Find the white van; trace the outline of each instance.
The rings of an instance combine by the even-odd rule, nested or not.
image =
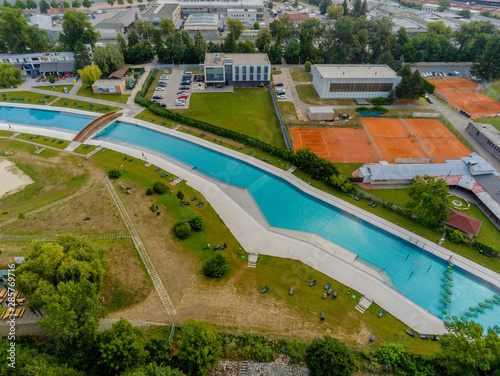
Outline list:
[[[193,75],[193,73],[189,71],[188,72],[184,72],[184,75],[188,75],[189,76]]]

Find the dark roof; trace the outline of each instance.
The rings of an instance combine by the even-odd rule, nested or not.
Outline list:
[[[123,77],[128,70],[128,66],[123,66],[123,67],[116,71],[112,73],[108,76],[109,79],[116,78],[114,79],[119,79],[123,78]]]
[[[450,212],[450,216],[448,220],[442,222],[463,231],[477,236],[482,225],[482,221],[476,219],[455,210],[449,208]]]

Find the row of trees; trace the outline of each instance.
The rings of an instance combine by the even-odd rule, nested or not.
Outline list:
[[[26,3],[22,0],[16,0],[14,4],[9,3],[7,0],[4,0],[3,6],[8,7],[17,8],[22,10],[27,9],[35,9],[39,8],[41,13],[47,13],[50,8],[55,8],[53,9],[62,8],[71,8],[69,7],[78,8],[82,7],[89,8],[93,5],[90,0],[84,0],[81,2],[77,0],[72,0],[71,4],[65,0],[60,2],[53,0],[50,3],[45,0],[41,0],[38,4],[33,0],[26,0]],[[132,4],[132,0],[128,1]]]

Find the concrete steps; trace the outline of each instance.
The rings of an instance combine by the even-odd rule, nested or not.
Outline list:
[[[363,296],[355,307],[356,310],[363,314],[371,305],[374,302]]]
[[[251,253],[250,255],[249,253],[248,259],[247,268],[255,268],[257,267],[258,255],[258,254]]]

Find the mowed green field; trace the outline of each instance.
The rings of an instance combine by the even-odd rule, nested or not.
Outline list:
[[[225,128],[229,129],[257,138],[265,142],[284,148],[285,146],[276,113],[274,109],[271,96],[269,92],[266,88],[243,88],[239,89],[235,89],[234,93],[197,93],[193,94],[190,102],[190,108],[185,110],[176,110],[179,112],[190,117]]]

